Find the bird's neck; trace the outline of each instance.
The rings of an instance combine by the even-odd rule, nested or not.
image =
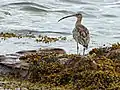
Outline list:
[[[76,25],[81,25],[82,18],[77,18]]]

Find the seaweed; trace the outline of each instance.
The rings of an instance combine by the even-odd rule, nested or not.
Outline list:
[[[90,54],[86,56],[82,56],[74,54],[69,54],[71,55],[65,54],[64,54],[60,56],[55,54],[51,54],[43,55],[42,59],[40,59],[36,61],[32,59],[31,60],[30,68],[29,79],[31,82],[35,82],[46,83],[50,84],[54,86],[62,86],[71,85],[69,86],[76,90],[85,89],[120,89],[120,71],[118,70],[120,63],[117,59],[111,59],[108,57],[106,57],[106,54],[113,50],[113,46],[111,47],[107,47],[99,50],[98,48],[96,51],[92,50],[91,52],[95,52]],[[63,64],[59,63],[59,58],[67,58],[67,59],[66,63]],[[114,45],[114,50],[119,48],[118,44],[116,49]],[[53,62],[48,62],[49,60]],[[103,52],[104,54],[101,53]]]
[[[36,42],[51,43],[54,42],[61,40],[66,40],[66,37],[60,37],[62,36],[58,37],[53,37],[40,35],[37,36],[33,34],[26,34],[24,35],[12,33],[5,32],[7,33],[1,32],[0,35],[1,39],[5,40],[9,38],[19,38],[17,39],[24,38],[31,38],[35,39]]]
[[[29,84],[27,87],[28,90],[31,89],[39,89],[39,85],[36,84],[47,85],[48,85],[48,88],[54,90],[53,87],[59,87],[59,90],[64,90],[62,89],[68,90],[72,89],[73,90],[82,90],[80,89],[87,90],[105,90],[110,89],[115,90],[119,90],[120,88],[120,61],[119,57],[120,53],[119,51],[120,49],[120,45],[118,42],[117,44],[113,44],[111,47],[97,48],[94,49],[90,51],[88,55],[85,56],[74,54],[57,53],[52,51],[46,52],[44,51],[40,53],[40,52],[27,53],[20,57],[20,60],[22,60],[29,64],[28,74],[27,75],[23,80],[27,80],[27,82],[31,83],[29,87]],[[21,77],[16,77],[13,75],[12,74],[12,78],[19,78]],[[21,80],[20,86],[23,85],[23,82]],[[114,51],[115,55],[112,54]],[[61,63],[61,61],[63,62],[65,63]],[[27,83],[24,83],[24,84],[28,84]]]

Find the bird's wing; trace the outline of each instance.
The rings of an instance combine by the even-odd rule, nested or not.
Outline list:
[[[88,37],[89,36],[89,32],[87,28],[85,26],[81,25],[77,27],[78,32],[80,33],[78,34],[84,38]]]
[[[78,34],[78,39],[79,43],[80,43],[84,46],[88,46],[89,40],[90,42],[89,32],[87,28],[85,26],[81,25],[78,27],[77,26]]]

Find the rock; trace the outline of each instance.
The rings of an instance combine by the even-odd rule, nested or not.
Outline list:
[[[15,53],[22,54],[33,53],[37,52],[35,51],[37,50],[22,50],[24,51],[19,51]]]
[[[48,49],[44,49],[34,50],[25,50],[17,52],[16,53],[20,55],[24,55],[27,54],[25,55],[30,54],[35,54],[35,53],[39,54],[43,54],[47,53],[45,54],[50,53],[63,54],[67,53],[65,51],[65,50],[58,48],[46,48]]]
[[[29,67],[29,63],[28,63],[25,61],[20,59],[21,56],[32,54],[35,55],[33,54],[37,55],[41,55],[42,53],[42,55],[47,54],[45,55],[53,53],[60,54],[65,54],[66,53],[63,49],[57,48],[49,48],[51,49],[46,49],[32,50],[26,50],[17,52],[14,54],[12,54],[0,55],[0,74],[12,74],[10,73],[20,75],[21,77],[25,77],[27,74]],[[63,61],[63,59],[59,61],[61,62],[59,63],[64,63],[66,60]]]
[[[4,60],[6,57],[4,55],[0,55],[0,62]]]
[[[65,50],[58,48],[48,48],[46,49],[41,49],[37,52],[40,53],[51,53],[62,54],[66,54]]]

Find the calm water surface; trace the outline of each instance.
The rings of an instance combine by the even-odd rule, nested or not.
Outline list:
[[[39,43],[36,42],[32,39],[27,38],[19,39],[13,38],[3,41],[5,40],[0,40],[0,54],[13,53],[17,51],[24,50],[28,50],[42,48],[57,47],[65,49],[68,53],[76,53],[76,43],[73,39],[72,34],[72,30],[73,30],[76,18],[75,17],[69,18],[58,23],[57,21],[62,17],[68,15],[73,14],[77,12],[81,12],[83,15],[83,19],[82,23],[89,29],[91,36],[91,42],[90,42],[88,51],[95,47],[102,47],[104,43],[106,45],[110,45],[115,42],[119,42],[120,40],[120,0],[0,0],[0,32],[12,32],[21,33],[23,34],[31,32],[35,34],[40,34],[52,36],[52,37],[65,36],[67,37],[67,41],[61,41],[50,43],[51,44]],[[82,45],[81,47],[81,52],[82,50]],[[11,16],[9,14],[10,12]]]

